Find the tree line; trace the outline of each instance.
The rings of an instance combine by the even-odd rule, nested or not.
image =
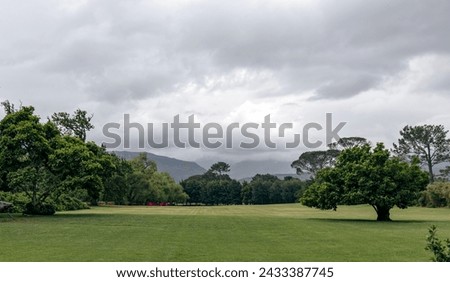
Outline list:
[[[266,204],[300,202],[305,205],[322,209],[337,209],[338,205],[369,204],[376,210],[378,220],[390,220],[390,210],[395,206],[403,208],[419,203],[424,206],[450,206],[450,185],[447,181],[450,173],[450,167],[443,168],[437,176],[435,166],[450,160],[450,140],[447,136],[448,131],[441,125],[405,126],[400,132],[400,138],[390,151],[381,143],[373,145],[363,137],[346,137],[328,145],[327,150],[303,152],[291,165],[300,174],[308,173],[312,180],[304,181],[290,177],[282,179],[272,175],[256,175],[249,181],[240,182],[229,177],[230,166],[223,162],[214,163],[205,174],[190,177],[177,184],[168,174],[158,171],[155,163],[142,154],[132,160],[124,160],[109,152],[103,147],[86,140],[87,132],[95,127],[91,123],[92,116],[79,109],[72,114],[63,112],[55,113],[43,123],[32,106],[21,106],[17,108],[6,100],[2,104],[6,115],[0,120],[0,201],[14,202],[16,210],[29,214],[52,214],[57,210],[85,208],[87,203],[95,205],[102,201],[120,204],[142,205],[150,202],[213,205]]]
[[[216,205],[261,204],[297,202],[301,191],[306,187],[306,183],[294,178],[279,179],[271,175],[256,175],[251,181],[242,183],[229,177],[230,166],[223,162],[215,163],[205,174],[190,177],[178,184],[169,174],[157,170],[156,164],[143,153],[133,160],[124,160],[91,141],[86,141],[87,132],[95,127],[91,123],[92,116],[85,111],[78,109],[72,114],[61,112],[55,113],[44,122],[35,113],[34,106],[21,106],[17,108],[6,100],[2,105],[5,111],[5,115],[0,122],[0,200],[14,203],[14,211],[29,214],[52,215],[57,210],[70,210],[84,208],[104,202],[110,202],[121,205],[144,205],[150,203],[166,203]]]
[[[276,176],[268,174],[261,175],[257,174],[249,182],[245,181],[242,183],[229,177],[230,165],[224,162],[219,162],[212,165],[210,169],[202,175],[192,176],[180,183],[189,197],[187,201],[188,204],[221,205],[260,204],[294,203],[298,201],[300,195],[307,183],[296,178],[286,177],[282,180]]]

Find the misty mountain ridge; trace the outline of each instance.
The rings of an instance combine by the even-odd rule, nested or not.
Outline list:
[[[207,170],[194,162],[181,160],[174,158],[162,156],[147,152],[143,152],[147,154],[147,158],[155,162],[157,166],[158,171],[163,172],[167,172],[174,180],[178,182],[188,178],[194,175],[199,175],[205,173]],[[142,152],[118,151],[112,151],[112,153],[123,159],[128,160],[134,159],[139,156]]]
[[[290,166],[291,162],[266,159],[264,160],[247,160],[230,164],[230,172],[228,173],[231,178],[241,181],[249,181],[257,174],[269,174],[274,175],[281,179],[288,176],[304,180],[310,180],[310,174],[305,174],[297,175],[294,169]],[[152,153],[146,152],[147,158],[155,162],[159,172],[167,172],[175,181],[179,182],[192,176],[203,174],[208,170],[193,161],[187,161],[165,156],[157,155]],[[121,158],[128,160],[138,157],[141,152],[121,151],[111,151],[116,155]],[[446,162],[435,165],[433,169],[436,175],[440,175],[440,170],[450,165],[450,162]],[[426,171],[426,167],[421,167]]]
[[[231,178],[238,180],[251,180],[251,178],[257,174],[270,174],[275,175],[281,179],[287,176],[298,178],[304,180],[309,179],[309,175],[299,175],[295,174],[295,170],[290,167],[291,162],[284,161],[268,160],[249,160],[236,163],[230,165],[230,170],[229,174]],[[158,155],[147,152],[143,152],[147,154],[147,158],[155,162],[159,171],[168,173],[174,180],[178,182],[188,178],[194,175],[200,175],[206,172],[208,170],[195,162],[182,160],[165,156]],[[141,152],[121,151],[112,151],[112,153],[123,159],[130,160],[138,157]]]

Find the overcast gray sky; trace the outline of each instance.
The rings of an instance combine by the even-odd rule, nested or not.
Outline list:
[[[103,125],[109,122],[123,123],[123,114],[130,113],[132,121],[143,123],[171,122],[178,113],[183,120],[193,113],[199,123],[218,122],[225,126],[233,122],[262,122],[267,113],[278,123],[293,122],[297,131],[307,122],[324,122],[326,112],[333,113],[335,123],[346,120],[347,124],[341,132],[344,136],[363,136],[374,142],[385,142],[390,146],[398,137],[399,130],[407,124],[443,124],[450,129],[450,0],[416,1],[412,0],[366,1],[347,0],[249,1],[188,1],[32,0],[26,1],[0,0],[0,99],[35,106],[42,119],[58,111],[73,111],[79,107],[93,113],[96,128],[89,137],[99,143],[106,140],[101,132]],[[222,159],[235,161],[270,157],[294,161],[305,147],[291,150],[270,150],[182,149],[170,148],[150,151],[158,154],[187,159]]]

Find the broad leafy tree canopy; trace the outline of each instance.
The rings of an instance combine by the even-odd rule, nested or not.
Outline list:
[[[344,150],[338,157],[335,167],[326,168],[318,172],[315,183],[308,187],[300,201],[305,205],[322,209],[336,209],[339,204],[370,204],[377,212],[378,220],[390,220],[389,211],[393,207],[405,208],[415,203],[417,199],[417,193],[425,189],[428,182],[428,175],[422,171],[416,160],[411,163],[407,163],[395,157],[391,157],[389,151],[380,143],[373,149],[368,145],[359,146]]]

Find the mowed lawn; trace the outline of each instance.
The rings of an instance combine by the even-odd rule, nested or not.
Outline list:
[[[438,237],[450,238],[450,208],[433,209],[413,207],[405,210],[395,209],[391,211],[393,222],[375,222],[376,214],[370,206],[340,206],[336,212],[316,210],[296,204],[282,205],[252,206],[218,206],[214,207],[194,206],[148,207],[98,207],[87,210],[59,213],[49,217],[15,215],[13,221],[5,214],[0,214],[0,261],[195,261],[369,261],[430,261],[431,253],[425,251],[427,230],[433,224],[438,226]]]

